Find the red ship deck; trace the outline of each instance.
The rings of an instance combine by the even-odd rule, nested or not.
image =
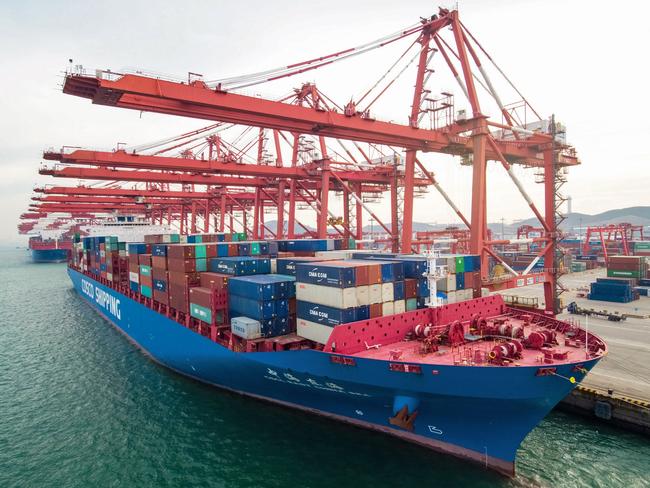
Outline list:
[[[535,366],[546,367],[583,361],[604,355],[607,349],[605,343],[595,335],[587,333],[578,323],[559,320],[545,315],[507,307],[499,294],[443,307],[419,310],[398,315],[378,318],[335,327],[325,351],[399,363],[459,366]]]
[[[569,346],[566,345],[566,334],[556,333],[557,345],[535,349],[523,349],[520,357],[511,361],[507,360],[506,364],[499,364],[489,361],[489,354],[495,347],[510,341],[512,337],[484,337],[457,346],[439,345],[437,351],[424,354],[421,351],[422,342],[417,340],[401,341],[383,344],[368,344],[367,349],[353,354],[358,357],[382,360],[412,363],[464,366],[500,366],[504,365],[521,366],[530,366],[549,365],[586,360],[588,358],[583,341],[573,341],[569,338]],[[508,323],[514,327],[519,326],[523,327],[524,321],[512,318],[507,318]],[[524,329],[529,333],[544,330],[544,327],[530,325]],[[503,318],[508,316],[498,316]]]

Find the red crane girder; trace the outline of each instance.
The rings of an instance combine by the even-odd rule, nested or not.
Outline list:
[[[460,135],[475,128],[472,121],[447,127],[443,130],[426,129],[376,120],[356,113],[351,115],[342,114],[335,111],[290,104],[211,89],[201,81],[195,81],[189,84],[162,80],[139,75],[125,74],[114,80],[75,74],[67,74],[63,89],[64,93],[90,99],[96,104],[203,119],[220,121],[272,129],[395,146],[416,150],[442,152],[452,154],[465,154],[472,149],[472,138]],[[503,155],[519,162],[543,164],[539,154],[539,145],[548,142],[546,138],[542,137],[516,143],[498,141],[499,149]],[[489,159],[499,159],[497,153],[489,149],[485,151]]]
[[[325,161],[316,161],[306,167],[302,166],[287,167],[274,165],[250,164],[242,164],[199,159],[133,154],[122,150],[109,152],[86,150],[75,150],[68,153],[49,151],[44,152],[43,158],[68,164],[74,164],[169,171],[181,171],[193,173],[204,173],[253,177],[277,178],[314,179],[315,170]],[[370,170],[336,171],[338,176],[345,181],[372,183],[387,185],[391,183],[394,178],[392,174],[394,168],[389,166],[383,167],[379,166]],[[428,186],[429,180],[422,178],[416,178],[414,184],[418,186]],[[327,165],[336,165],[336,162],[326,161]]]

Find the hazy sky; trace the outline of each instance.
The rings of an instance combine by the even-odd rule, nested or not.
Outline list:
[[[0,242],[16,242],[18,215],[26,209],[34,184],[54,183],[72,185],[77,182],[37,176],[43,149],[65,145],[110,148],[118,141],[136,145],[204,126],[207,122],[92,105],[88,100],[63,95],[59,87],[69,57],[88,68],[138,69],[183,76],[189,71],[203,73],[208,78],[225,77],[278,66],[361,44],[418,22],[418,17],[434,14],[438,4],[428,1],[331,1],[323,2],[258,1],[238,2],[214,1],[99,2],[91,1],[4,1],[0,6],[0,53],[3,67],[0,82],[0,132],[3,142],[0,154]],[[647,53],[650,37],[647,26],[650,10],[647,2],[617,2],[530,0],[507,1],[467,0],[458,3],[462,20],[543,117],[552,113],[567,126],[569,141],[578,149],[583,165],[571,170],[565,192],[573,197],[573,211],[593,213],[614,207],[650,204],[648,193],[650,152],[645,141],[650,132]],[[317,81],[319,88],[342,104],[365,92],[396,57],[397,51],[379,51],[367,60],[357,58],[277,84],[253,89],[271,97],[305,81]],[[530,212],[498,164],[489,163],[489,220],[528,218]],[[459,206],[469,214],[471,169],[459,167],[457,158],[426,155],[424,159]],[[377,107],[376,117],[405,123],[409,109],[414,74],[410,70]],[[447,222],[454,218],[439,196],[431,193],[416,203],[415,218],[420,221]],[[459,91],[445,76],[440,63],[429,85],[433,93],[454,89],[459,108],[463,103]],[[541,186],[534,183],[534,171],[517,171],[541,207]],[[386,204],[376,206],[381,218],[389,216]],[[516,101],[506,91],[505,103]]]

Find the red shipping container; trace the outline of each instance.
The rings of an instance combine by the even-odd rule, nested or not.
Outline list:
[[[188,273],[192,273],[196,272],[196,259],[181,259],[169,258],[167,263],[167,267],[169,271],[181,272]]]
[[[144,236],[144,242],[147,244],[158,244],[162,243],[163,238],[162,234],[151,234]]]
[[[277,257],[280,258],[293,257],[296,255],[292,252],[278,252]]]
[[[129,263],[129,272],[139,274],[139,265],[136,263],[137,264],[131,263]]]
[[[413,298],[417,298],[417,279],[408,278],[404,280],[405,286],[405,297],[406,299]]]
[[[288,305],[289,315],[295,315],[296,313],[296,298],[289,298],[288,301]]]
[[[167,267],[167,260],[166,256],[152,256],[152,266],[153,268],[166,269]]]
[[[382,306],[381,302],[376,304],[370,304],[369,306],[370,318],[374,318],[381,317],[382,315]]]
[[[212,311],[214,311],[213,291],[209,288],[197,287],[193,287],[189,289],[189,302],[209,309]]]
[[[180,284],[174,283],[169,283],[168,289],[170,298],[175,297],[179,298],[183,298],[187,300],[189,299],[189,291],[192,287]]]
[[[175,284],[180,285],[187,287],[192,286],[196,286],[200,284],[200,273],[188,273],[172,271],[168,271],[168,281]]]
[[[180,311],[185,313],[189,313],[189,288],[182,285],[173,284],[169,283],[169,306]]]
[[[195,258],[195,245],[191,244],[176,244],[167,246],[167,254],[168,260],[175,259],[180,259]]]
[[[148,276],[140,275],[139,280],[139,284],[147,286],[153,289],[153,281],[151,276]]]
[[[313,257],[315,256],[315,252],[311,251],[294,251],[293,254],[294,257]]]
[[[469,289],[474,287],[474,274],[471,272],[465,272],[464,275],[464,289]]]
[[[153,299],[157,302],[167,305],[169,305],[169,299],[168,295],[166,291],[160,291],[154,288],[153,293]]]
[[[228,256],[238,256],[238,245],[236,244],[228,244],[227,248],[228,252]]]
[[[153,269],[152,267],[152,278],[155,280],[161,280],[167,282],[168,280],[168,273],[166,269],[162,269],[154,267]]]
[[[205,245],[206,253],[206,257],[207,259],[217,257],[217,248],[216,244],[208,243],[206,244]]]
[[[217,273],[208,272],[200,273],[200,286],[206,288],[214,290],[227,290],[229,275]]]
[[[151,266],[151,258],[152,258],[151,254],[139,254],[138,257],[138,264],[141,265]]]

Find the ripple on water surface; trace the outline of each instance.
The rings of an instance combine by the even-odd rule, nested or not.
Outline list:
[[[377,434],[224,392],[181,377],[153,363],[91,309],[73,292],[63,265],[31,264],[24,251],[0,251],[0,487],[178,486],[187,487],[365,487],[450,486],[495,487],[543,486],[582,487],[650,487],[650,443],[645,439],[561,413],[553,413],[525,440],[518,457],[518,476],[510,481],[476,466]]]

